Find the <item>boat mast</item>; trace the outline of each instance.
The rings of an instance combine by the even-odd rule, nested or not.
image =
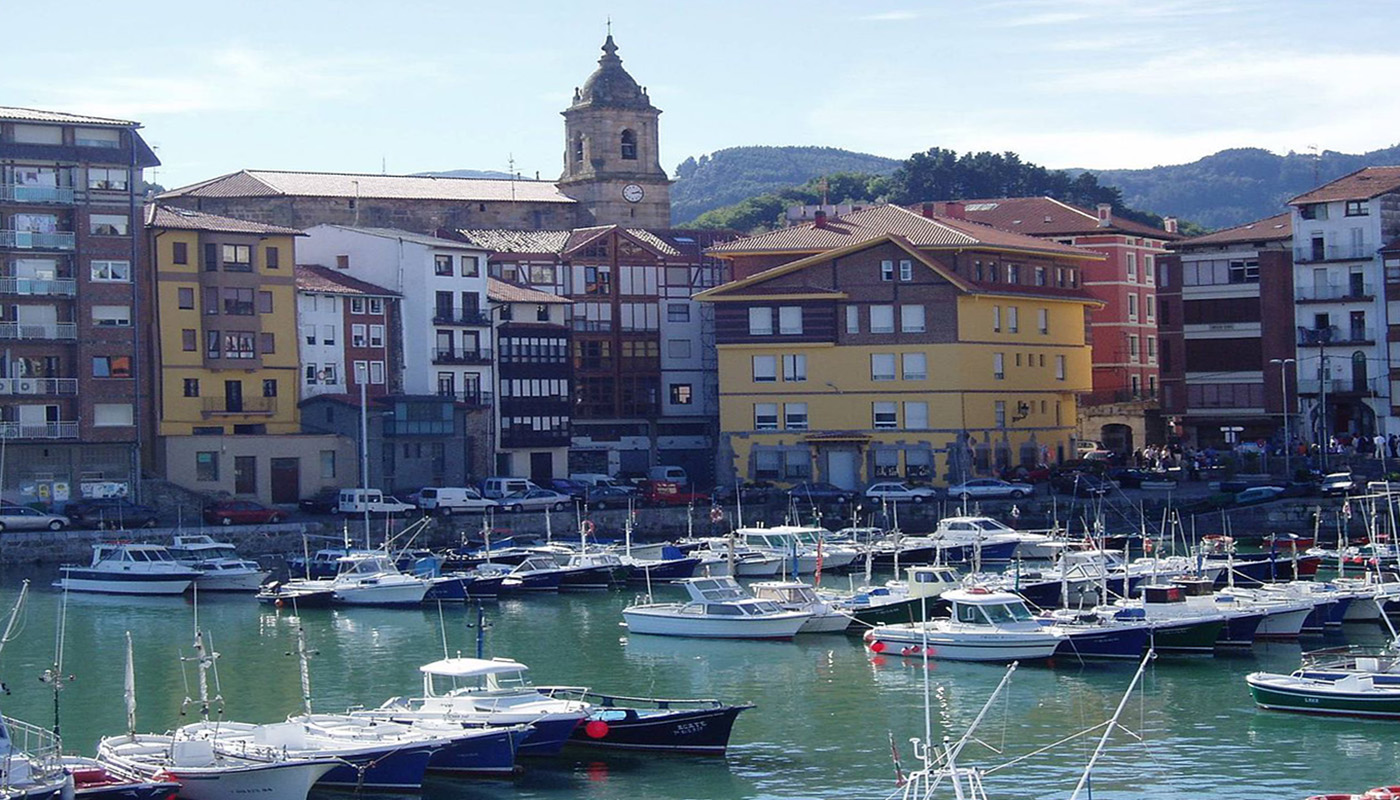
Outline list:
[[[134,741],[136,737],[135,722],[136,702],[133,649],[130,631],[125,633],[126,643],[126,651],[124,685],[124,697],[126,710],[127,732],[130,740]]]
[[[1128,700],[1142,676],[1147,666],[1156,656],[1155,650],[1149,649],[1139,666],[1128,688],[1123,694],[1113,715],[1105,724],[1103,733],[1094,752],[1084,770],[1070,800],[1078,800],[1082,791],[1088,783],[1092,769],[1106,746],[1108,740],[1115,728],[1119,727],[1118,722]]]
[[[312,701],[309,671],[309,658],[316,653],[307,649],[304,626],[298,625],[297,632],[297,649],[303,705],[304,712],[308,715],[312,714]]]

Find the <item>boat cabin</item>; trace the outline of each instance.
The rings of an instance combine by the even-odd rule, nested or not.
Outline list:
[[[440,660],[421,666],[424,696],[429,698],[488,693],[504,694],[533,693],[525,674],[528,670],[527,666],[511,659],[499,658],[488,659],[468,658],[459,656]]]
[[[365,554],[361,553],[340,557],[337,561],[338,568],[337,577],[368,577],[385,573],[397,573],[398,569],[386,556],[378,554]]]
[[[191,535],[175,535],[172,545],[168,549],[175,558],[203,559],[224,558],[239,558],[236,549],[231,543],[217,542],[208,535],[198,534]]]
[[[810,547],[815,547],[818,541],[829,541],[831,534],[826,529],[812,526],[776,526],[771,528],[748,528],[736,530],[735,533],[743,544],[749,547],[777,552],[787,553]]]
[[[819,603],[819,599],[810,585],[799,582],[766,581],[753,584],[752,588],[756,599],[773,601],[779,604],[787,605],[802,606]]]
[[[526,558],[510,571],[514,574],[518,574],[534,572],[553,571],[557,571],[559,567],[558,561],[551,557],[537,555]]]
[[[679,608],[675,613],[685,615],[728,616],[760,616],[784,612],[778,604],[770,600],[753,598],[731,577],[691,579],[683,582],[692,600]]]
[[[158,562],[175,563],[174,559],[164,546],[147,544],[121,543],[94,545],[92,565],[96,566],[99,562],[112,562],[141,563]]]
[[[953,534],[960,536],[973,537],[980,536],[985,538],[997,535],[1016,534],[1016,530],[993,518],[982,516],[956,516],[941,518],[934,532],[933,536]]]
[[[947,591],[959,588],[961,584],[959,574],[956,569],[946,566],[931,566],[910,567],[906,569],[907,577],[906,581],[909,595],[913,597],[930,597],[937,598]]]
[[[995,592],[980,587],[964,590],[953,590],[943,594],[943,598],[951,604],[952,619],[961,624],[996,626],[1028,622],[1034,624],[1034,618],[1020,596],[1007,592]]]

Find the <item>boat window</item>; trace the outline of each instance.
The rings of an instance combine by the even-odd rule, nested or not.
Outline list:
[[[707,607],[707,614],[715,616],[742,616],[743,612],[739,606],[718,604],[712,604]]]
[[[964,605],[960,604],[956,606],[957,614],[957,618],[959,622],[970,624],[984,624],[984,621],[980,615],[976,606]]]
[[[168,552],[161,550],[149,551],[152,560],[155,561],[169,562],[174,560]]]
[[[1031,616],[1028,610],[1021,603],[1009,603],[984,606],[983,609],[990,621],[994,624],[1004,624],[1010,622],[1031,620]]]
[[[127,550],[130,560],[138,562],[146,562],[150,560],[146,552],[138,550]]]

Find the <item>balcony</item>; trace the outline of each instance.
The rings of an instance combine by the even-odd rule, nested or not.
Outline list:
[[[71,322],[49,323],[32,323],[0,322],[0,340],[76,340],[76,324]]]
[[[1372,344],[1376,342],[1374,329],[1362,326],[1346,328],[1332,326],[1325,328],[1314,328],[1298,327],[1297,346],[1319,347],[1326,346],[1351,346]]]
[[[1329,395],[1371,395],[1375,393],[1371,381],[1366,379],[1342,378],[1332,378],[1322,381],[1315,378],[1298,380],[1298,395],[1317,395],[1321,386],[1325,384],[1326,390]]]
[[[79,434],[79,423],[75,421],[47,421],[45,422],[0,422],[0,439],[6,440],[19,439],[77,439]]]
[[[434,351],[433,364],[449,365],[458,364],[482,365],[492,363],[492,351],[484,347],[472,350],[438,349]]]
[[[1374,245],[1364,242],[1341,245],[1313,246],[1294,247],[1294,263],[1312,263],[1328,261],[1361,260],[1369,260],[1375,257],[1377,249]]]
[[[457,393],[447,392],[439,392],[439,396],[452,399],[459,403],[471,406],[476,406],[489,407],[493,405],[494,397],[492,392],[486,391],[477,390]]]
[[[492,324],[489,315],[477,309],[444,308],[436,308],[432,323],[440,325],[452,325],[482,327],[488,327]]]
[[[203,412],[205,416],[224,415],[269,415],[276,412],[276,397],[255,397],[238,399],[223,397],[206,397],[203,403]]]
[[[76,395],[78,386],[77,378],[0,378],[0,395]]]
[[[40,204],[73,205],[75,196],[74,189],[70,187],[49,187],[24,185],[9,183],[0,184],[0,201]]]
[[[18,249],[75,250],[75,234],[71,232],[41,232],[10,230],[0,230],[0,247]]]
[[[387,436],[432,436],[441,437],[455,435],[454,422],[450,420],[409,420],[387,419],[383,423],[383,434]]]
[[[568,447],[571,443],[571,433],[567,430],[538,431],[531,429],[516,429],[506,428],[501,433],[501,447]]]
[[[1319,287],[1300,287],[1296,290],[1295,297],[1298,302],[1371,301],[1375,296],[1375,288],[1371,283],[1362,285],[1331,285]]]

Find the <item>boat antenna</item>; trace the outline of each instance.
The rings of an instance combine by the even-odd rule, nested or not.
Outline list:
[[[309,670],[309,660],[313,655],[318,655],[318,651],[307,648],[304,627],[299,623],[297,629],[297,648],[295,653],[298,657],[303,706],[306,715],[312,714],[312,700]],[[293,655],[289,651],[286,655]]]
[[[126,646],[126,651],[124,685],[124,694],[127,722],[127,730],[129,738],[134,741],[136,736],[135,727],[136,698],[135,687],[133,649],[130,631],[125,632]]]
[[[1156,658],[1155,649],[1149,649],[1143,658],[1128,688],[1121,698],[1118,705],[1113,714],[1104,726],[1104,731],[1094,752],[1084,770],[1070,800],[1078,800],[1082,792],[1088,784],[1092,770],[1107,744],[1109,738],[1115,729],[1121,727],[1118,722],[1130,696],[1141,679],[1148,664]]]

